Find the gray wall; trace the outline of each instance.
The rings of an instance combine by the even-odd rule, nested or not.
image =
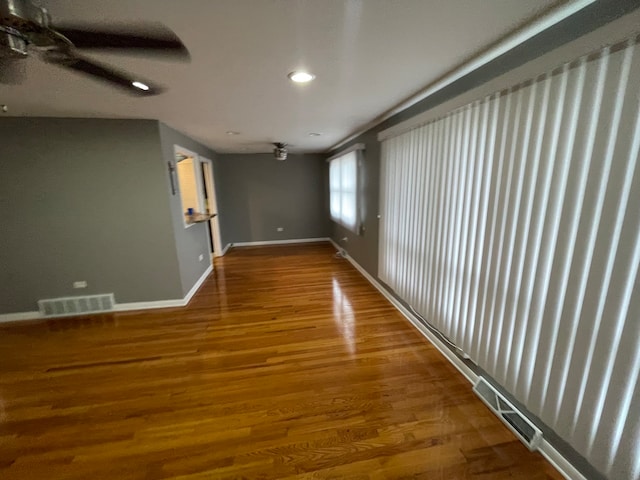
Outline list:
[[[169,207],[166,172],[160,149],[160,139],[157,121],[131,120],[21,118],[0,118],[0,158],[3,162],[0,177],[0,216],[2,223],[0,238],[0,313],[37,310],[37,299],[96,293],[114,293],[118,303],[175,299],[183,297]],[[72,282],[86,280],[89,288],[80,290],[72,288]]]
[[[208,223],[201,223],[185,228],[181,202],[179,194],[171,195],[169,176],[167,176],[165,186],[167,195],[170,200],[171,219],[176,252],[179,265],[180,279],[182,287],[182,296],[185,296],[210,265],[209,254],[209,242]],[[159,131],[164,161],[165,173],[168,161],[174,161],[174,144],[183,147],[213,161],[214,167],[214,179],[217,191],[219,181],[216,154],[213,150],[206,147],[164,124],[159,122]],[[200,255],[204,256],[203,260],[199,260]]]
[[[218,198],[223,245],[229,243],[324,237],[328,236],[328,228],[324,155],[303,155],[289,154],[287,161],[276,161],[272,154],[230,154],[218,156],[217,171],[219,181],[216,184]],[[277,227],[283,227],[285,231],[277,232]]]

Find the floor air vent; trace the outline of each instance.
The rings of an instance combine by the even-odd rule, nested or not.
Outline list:
[[[83,314],[111,311],[115,302],[113,294],[100,294],[102,295],[80,296],[38,300],[39,312],[44,316],[50,317]]]
[[[489,384],[482,376],[478,380],[473,389],[480,398],[506,425],[532,451],[537,449],[542,438],[542,432],[514,406]]]

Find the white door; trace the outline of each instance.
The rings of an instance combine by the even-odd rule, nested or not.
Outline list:
[[[213,171],[213,162],[210,160],[200,156],[200,161],[202,166],[202,170],[204,179],[204,191],[205,199],[209,213],[216,215],[209,221],[210,230],[213,244],[213,256],[221,256],[222,252],[218,214],[217,201],[215,191],[215,185]]]

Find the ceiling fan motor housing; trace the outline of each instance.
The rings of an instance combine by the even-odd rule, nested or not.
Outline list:
[[[56,44],[56,39],[49,30],[50,18],[48,11],[44,8],[35,5],[27,0],[0,0],[0,57],[25,58],[28,54],[28,48],[29,44],[48,47]]]
[[[286,148],[286,144],[282,143],[274,143],[275,146],[274,151],[274,155],[277,161],[283,161],[287,159],[287,156],[288,152]]]
[[[23,37],[7,28],[0,27],[0,57],[22,58],[27,56],[27,42]]]
[[[0,28],[5,27],[19,31],[30,33],[36,33],[43,28],[49,28],[50,18],[48,11],[44,8],[35,5],[31,2],[27,0],[0,0]]]

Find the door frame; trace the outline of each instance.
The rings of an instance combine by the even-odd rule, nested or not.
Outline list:
[[[203,156],[199,156],[199,163],[204,179],[207,186],[203,185],[202,194],[202,200],[204,203],[204,196],[205,188],[209,194],[208,199],[209,203],[208,207],[210,213],[215,214],[215,216],[209,220],[209,227],[213,241],[213,256],[222,256],[222,250],[219,220],[219,214],[215,183],[215,178],[213,161]],[[204,168],[203,164],[207,164],[207,168]]]
[[[175,167],[177,170],[177,164],[183,160],[178,160],[178,156],[183,156],[191,159],[193,163],[193,174],[195,179],[196,193],[198,205],[196,207],[197,211],[203,211],[205,206],[204,203],[204,185],[202,185],[201,167],[199,154],[174,143],[174,159],[173,159]],[[180,187],[179,173],[176,171],[176,189],[178,193],[183,217],[183,221],[185,229],[192,227],[195,223],[188,223],[185,213],[185,206],[182,202],[182,194]]]

